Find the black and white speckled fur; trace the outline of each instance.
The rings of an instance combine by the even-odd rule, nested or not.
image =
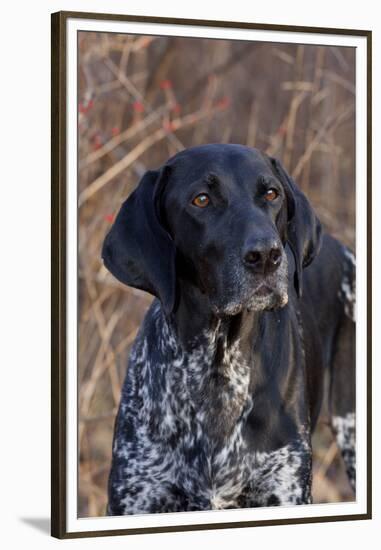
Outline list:
[[[333,389],[331,400],[336,402],[332,404],[332,427],[346,467],[348,478],[354,492],[356,491],[356,423],[355,400],[355,369],[353,363],[352,368],[346,369],[345,374],[340,376],[336,372],[333,376],[333,386],[335,386],[335,378],[339,378],[339,382],[336,381],[336,385]],[[344,304],[345,320],[341,328],[341,332],[346,332],[345,336],[341,338],[346,342],[347,346],[352,346],[349,351],[354,357],[355,351],[355,345],[354,341],[350,344],[347,337],[348,333],[353,330],[353,324],[351,321],[355,322],[356,316],[356,282],[355,277],[356,267],[355,258],[351,251],[343,246],[344,254],[344,265],[342,281],[338,295],[340,300]],[[337,388],[339,383],[342,384],[341,388]],[[348,356],[348,350],[344,351]]]
[[[300,426],[299,431],[290,442],[273,451],[255,450],[248,437],[247,420],[255,407],[255,349],[248,355],[241,348],[239,336],[232,342],[227,342],[228,334],[221,321],[183,348],[176,337],[176,329],[168,323],[159,303],[155,301],[147,316],[131,353],[114,440],[109,512],[113,514],[217,509],[226,508],[305,503],[310,501],[310,438],[307,426]],[[254,342],[255,335],[249,334]]]
[[[311,503],[311,435],[318,417],[323,396],[324,372],[331,372],[330,397],[332,421],[352,481],[355,473],[354,444],[354,271],[351,253],[329,235],[321,236],[320,225],[308,203],[278,161],[269,158],[255,150],[236,145],[211,145],[186,150],[172,157],[160,171],[147,174],[131,197],[125,202],[104,244],[103,255],[106,266],[120,281],[148,291],[157,296],[147,314],[132,349],[115,426],[109,486],[108,515],[117,515]],[[263,250],[263,243],[280,251],[277,268],[269,271],[245,264],[245,250]],[[212,194],[212,208],[202,212],[190,206],[189,189]],[[277,187],[280,200],[269,208],[262,200],[264,185]]]
[[[332,424],[337,443],[340,449],[344,460],[349,481],[354,491],[356,488],[356,419],[355,412],[349,412],[342,416],[332,416]]]

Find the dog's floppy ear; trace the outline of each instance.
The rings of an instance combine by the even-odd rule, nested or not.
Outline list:
[[[322,237],[321,235],[322,231],[321,224],[309,202],[305,196],[300,190],[294,181],[278,160],[270,157],[271,164],[276,175],[282,184],[287,198],[287,240],[294,256],[296,267],[294,278],[295,287],[299,297],[302,295],[302,270],[310,264],[318,253],[320,249]]]
[[[172,239],[161,222],[160,215],[160,198],[168,176],[168,167],[164,165],[160,170],[147,171],[136,188],[122,205],[113,225],[106,237],[103,245],[102,256],[105,266],[119,281],[136,288],[147,291],[159,298],[166,313],[171,313],[175,305],[176,284],[175,265],[175,246]]]

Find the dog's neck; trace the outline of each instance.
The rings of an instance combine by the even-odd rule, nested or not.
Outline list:
[[[166,321],[169,335],[173,335],[172,341],[177,343],[173,361],[169,361],[168,368],[173,370],[167,374],[172,381],[178,376],[184,377],[184,386],[187,392],[187,398],[196,411],[198,417],[202,419],[205,428],[214,440],[221,440],[232,434],[240,417],[251,410],[251,401],[249,391],[252,369],[255,337],[257,333],[259,314],[245,310],[235,316],[220,318],[213,314],[206,299],[198,290],[188,286],[183,289],[176,313],[170,316]],[[183,397],[179,398],[178,406],[184,406],[179,402]],[[173,392],[179,392],[174,387]],[[176,368],[181,370],[175,373]]]
[[[208,299],[197,287],[181,280],[178,305],[175,313],[170,316],[168,321],[176,332],[177,338],[185,350],[193,349],[194,343],[208,336],[211,344],[215,339],[224,344],[226,349],[238,346],[242,354],[246,356],[247,353],[252,351],[254,338],[258,324],[260,313],[244,309],[238,314],[229,316],[217,315],[213,312]]]

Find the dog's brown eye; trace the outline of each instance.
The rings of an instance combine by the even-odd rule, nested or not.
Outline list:
[[[279,195],[277,191],[275,189],[271,188],[267,190],[265,194],[265,198],[267,201],[271,201],[275,200],[278,196]]]
[[[203,193],[198,195],[192,200],[192,204],[200,208],[204,208],[209,205],[210,200],[208,195]]]

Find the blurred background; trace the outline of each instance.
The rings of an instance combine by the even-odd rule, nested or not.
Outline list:
[[[219,142],[240,143],[259,148],[280,159],[313,204],[326,228],[353,249],[355,236],[355,50],[351,48],[102,33],[79,32],[79,58],[78,122],[79,150],[79,330],[78,349],[79,471],[79,517],[104,516],[107,500],[107,480],[110,464],[113,428],[130,347],[151,300],[149,294],[120,285],[103,267],[100,254],[102,242],[122,202],[135,187],[145,170],[159,167],[169,157],[184,148],[204,143]],[[315,503],[347,501],[354,498],[344,472],[342,461],[332,438],[324,411],[313,440],[313,495]]]

